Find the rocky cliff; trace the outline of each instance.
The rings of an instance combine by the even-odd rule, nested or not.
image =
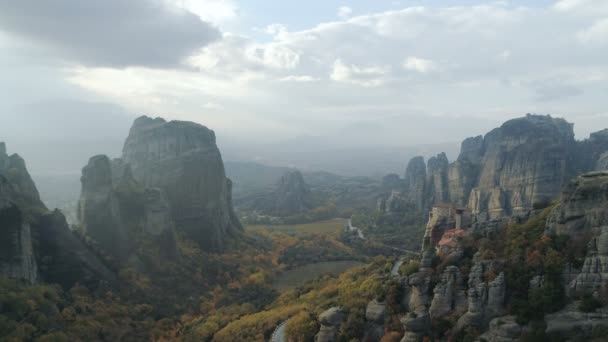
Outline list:
[[[565,120],[549,116],[528,114],[524,117],[510,120],[485,135],[464,140],[461,146],[461,153],[456,161],[449,165],[444,153],[429,159],[426,168],[422,157],[416,157],[410,161],[406,175],[406,197],[419,208],[426,212],[432,205],[449,202],[457,206],[468,206],[478,220],[482,221],[515,215],[523,215],[535,208],[545,207],[556,198],[567,181],[578,174],[606,167],[606,151],[608,151],[608,129],[591,134],[589,139],[580,142],[574,139],[573,126]]]
[[[298,214],[306,211],[312,209],[310,188],[306,183],[301,172],[297,170],[291,170],[284,173],[278,183],[277,188],[273,194],[274,205],[271,211],[272,214],[283,217]]]
[[[595,229],[608,225],[608,172],[595,172],[582,175],[570,181],[563,191],[557,205],[549,217],[547,223],[547,229],[549,233],[553,234],[573,236],[591,232]]]
[[[160,118],[154,119],[144,116],[135,120],[123,149],[123,160],[130,165],[134,179],[147,188],[158,188],[164,191],[177,229],[183,231],[203,248],[209,250],[219,250],[223,249],[229,236],[237,234],[241,231],[241,226],[233,210],[231,194],[231,181],[226,178],[222,158],[217,146],[214,132],[203,126],[191,122],[173,121],[168,122]]]
[[[49,212],[40,200],[36,187],[27,170],[24,160],[17,155],[7,156],[5,143],[0,143],[0,275],[25,280],[31,283],[46,281],[60,284],[67,288],[79,283],[85,283],[94,287],[102,281],[115,282],[115,275],[89,247],[86,243],[70,230],[64,216],[58,211]]]
[[[110,160],[106,155],[99,155],[91,158],[82,171],[82,188],[78,211],[78,216],[82,232],[93,240],[107,253],[117,260],[123,262],[129,259],[134,254],[142,232],[153,238],[162,246],[161,251],[165,256],[175,256],[177,250],[174,225],[170,215],[169,206],[161,189],[155,188],[144,188],[133,178],[130,166],[120,159]]]

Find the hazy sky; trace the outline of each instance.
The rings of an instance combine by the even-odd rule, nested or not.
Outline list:
[[[50,103],[66,100],[88,102],[90,106],[115,106],[128,113],[157,115],[200,122],[217,131],[223,138],[259,143],[305,136],[323,136],[328,143],[388,145],[453,141],[484,132],[507,119],[530,112],[555,114],[574,122],[578,138],[585,138],[590,132],[608,126],[608,0],[514,1],[413,1],[367,0],[345,1],[323,0],[296,1],[278,0],[57,0],[51,1],[23,0],[0,2],[0,63],[1,119],[6,120],[20,112],[14,108],[34,107],[52,118],[58,113]],[[91,113],[76,112],[84,117]]]

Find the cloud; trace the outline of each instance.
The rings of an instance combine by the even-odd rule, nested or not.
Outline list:
[[[367,87],[371,87],[380,86],[383,82],[383,76],[387,74],[388,70],[386,67],[377,66],[365,67],[360,67],[356,65],[346,65],[341,59],[337,59],[334,63],[330,78],[335,81],[340,82],[345,82]]]
[[[407,57],[404,62],[403,66],[406,70],[415,71],[421,73],[425,73],[433,71],[436,69],[436,65],[433,61],[426,59],[415,57]]]
[[[286,82],[311,82],[318,81],[321,79],[306,75],[297,76],[295,75],[289,75],[291,76],[284,77],[279,81]]]
[[[169,113],[175,117],[199,120],[226,134],[248,134],[254,129],[273,134],[260,134],[260,139],[276,139],[313,132],[323,134],[352,123],[368,120],[379,121],[381,128],[407,124],[408,119],[425,115],[437,118],[467,118],[468,122],[482,119],[496,121],[530,112],[552,113],[576,121],[577,117],[605,111],[605,95],[608,90],[608,45],[600,43],[603,18],[581,9],[560,10],[551,5],[530,7],[493,2],[482,5],[412,7],[351,17],[347,20],[323,22],[303,30],[291,31],[284,25],[272,24],[265,30],[272,38],[225,33],[221,39],[203,47],[186,60],[192,70],[160,70],[141,67],[118,69],[89,67],[67,69],[69,82],[138,112]],[[416,130],[416,139],[436,140],[435,130],[412,121],[409,130]],[[221,103],[223,110],[200,107],[207,102]],[[397,135],[390,135],[391,140],[410,139]],[[233,122],[243,122],[244,128]]]
[[[19,38],[26,39],[47,49],[59,58],[84,65],[117,67],[142,66],[161,68],[178,66],[182,60],[209,43],[220,38],[220,32],[210,24],[203,21],[195,14],[185,9],[174,6],[160,0],[110,0],[98,1],[60,0],[48,1],[20,0],[18,1],[1,1],[0,6],[0,30]]]
[[[606,18],[596,22],[590,27],[579,32],[578,36],[580,40],[586,43],[608,43],[608,18]]]
[[[339,7],[337,12],[337,16],[342,19],[346,19],[350,17],[351,16],[353,12],[352,8],[351,8],[347,6],[343,6]]]

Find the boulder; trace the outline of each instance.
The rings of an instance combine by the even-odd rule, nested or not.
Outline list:
[[[503,317],[498,317],[490,321],[488,330],[479,337],[478,341],[497,342],[515,342],[520,341],[522,335],[527,329],[519,325],[516,321],[516,316],[501,316]]]
[[[375,299],[368,303],[366,310],[365,316],[367,321],[379,324],[383,326],[386,315],[387,307],[386,302],[380,302]]]
[[[564,338],[569,341],[586,341],[591,340],[592,333],[596,330],[605,331],[608,329],[608,310],[604,308],[591,313],[584,313],[579,311],[572,306],[570,306],[559,312],[545,316],[545,320],[547,325],[546,332],[547,334]]]
[[[315,337],[315,342],[333,342],[337,341],[339,329],[346,317],[345,313],[341,308],[337,307],[333,307],[320,314],[319,321],[321,325],[319,333]]]
[[[154,119],[144,116],[135,120],[123,149],[123,160],[130,165],[135,179],[144,187],[162,189],[166,195],[176,227],[207,250],[221,250],[225,247],[227,239],[240,233],[242,228],[232,208],[231,183],[226,177],[223,162],[216,141],[215,133],[204,126],[190,122],[176,121],[168,122],[160,118]]]

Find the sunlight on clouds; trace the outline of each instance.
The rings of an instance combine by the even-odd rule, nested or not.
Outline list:
[[[410,56],[405,59],[403,66],[406,70],[415,71],[421,73],[425,73],[433,71],[437,69],[435,62],[427,59]]]
[[[341,59],[337,59],[334,63],[330,78],[335,81],[350,83],[366,87],[374,87],[382,85],[384,83],[383,76],[387,74],[390,68],[377,66],[365,67],[361,67],[354,65],[346,65]]]

